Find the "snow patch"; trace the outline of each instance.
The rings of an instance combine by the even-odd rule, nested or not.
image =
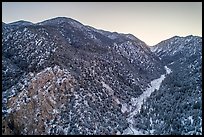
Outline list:
[[[171,65],[175,62],[172,62],[168,65]]]
[[[108,38],[113,39],[113,40],[117,38],[118,37],[114,34],[110,34],[112,35],[108,35]]]
[[[9,108],[7,111],[7,113],[11,113],[12,112],[12,108]]]
[[[33,97],[32,98],[36,100],[38,99],[37,95],[33,95]]]
[[[169,74],[173,71],[171,69],[166,66],[165,65],[166,73]]]
[[[111,87],[104,82],[103,81],[101,82],[103,87],[104,87],[109,91],[109,95],[114,95],[114,92]]]
[[[113,98],[116,103],[119,104],[120,104],[120,103],[119,99],[114,96]]]
[[[192,116],[189,116],[188,118],[191,122],[191,124],[193,124],[193,120],[194,121]]]
[[[53,104],[56,104],[56,102],[53,98],[53,97],[50,96],[49,99]]]
[[[136,129],[131,125],[129,126],[131,127],[129,127],[123,131],[123,135],[145,135],[143,132]]]
[[[56,109],[53,109],[53,114],[56,114],[60,112]]]
[[[122,105],[121,112],[124,113],[127,111],[128,111],[127,106],[127,104],[125,103],[123,104]]]
[[[23,32],[25,32],[29,29],[26,28],[24,28]]]

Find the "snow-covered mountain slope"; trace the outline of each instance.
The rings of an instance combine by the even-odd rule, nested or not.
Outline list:
[[[142,130],[139,128],[135,128],[135,124],[131,124],[128,120],[129,115],[135,121],[140,120],[135,117],[141,113],[132,113],[143,108],[143,104],[148,103],[148,98],[155,94],[154,88],[159,89],[161,80],[165,81],[174,71],[170,65],[165,66],[161,61],[157,53],[153,53],[145,43],[132,35],[106,31],[97,29],[90,26],[86,26],[77,21],[70,18],[58,17],[34,24],[18,22],[16,25],[2,23],[2,72],[2,84],[3,88],[2,95],[2,114],[3,134],[95,134],[123,134],[130,124],[134,129]],[[19,26],[14,28],[11,26]],[[140,101],[144,99],[144,103]]]
[[[75,56],[78,55],[82,60],[86,60],[86,56],[90,58],[91,56],[102,58],[106,61],[113,61],[110,65],[114,65],[114,62],[120,64],[130,70],[134,71],[133,75],[144,77],[143,74],[149,74],[149,77],[145,80],[149,81],[159,76],[160,73],[164,73],[164,69],[159,60],[149,49],[143,42],[139,41],[134,41],[125,37],[124,39],[122,35],[120,40],[113,40],[100,34],[95,32],[88,29],[84,26],[72,20],[65,18],[56,18],[38,24],[41,25],[34,25],[22,27],[16,30],[9,33],[2,38],[3,43],[2,47],[4,56],[9,58],[16,64],[17,64],[23,69],[28,72],[31,71],[37,71],[40,69],[45,68],[51,64],[53,64],[54,60],[58,58],[62,59],[61,55],[65,56],[69,58],[74,58],[74,56],[70,56],[71,53],[58,52],[63,50],[68,52],[72,51],[76,51]],[[81,27],[75,27],[80,25]],[[68,64],[63,64],[66,66]]]
[[[170,134],[177,135],[202,135],[202,81],[201,74],[202,60],[202,55],[201,51],[202,47],[202,38],[195,36],[188,36],[186,37],[174,37],[162,42],[155,46],[152,50],[160,57],[164,64],[168,66],[171,70],[171,73],[164,80],[161,85],[160,89],[155,91],[147,100],[142,107],[142,112],[136,116],[136,120],[134,127],[138,129],[142,132],[149,134],[162,134],[166,135]],[[142,121],[137,120],[138,119],[142,119]]]
[[[6,24],[7,23],[2,22],[2,34],[13,31],[13,30],[18,29],[23,26],[23,27],[33,25],[35,25],[31,22],[21,20],[19,21],[18,21]]]
[[[152,47],[151,46],[151,51],[155,53],[157,55],[162,59],[163,63],[167,64],[171,63],[176,60],[184,58],[188,58],[194,56],[200,57],[201,59],[201,52],[202,38],[198,36],[194,36],[190,35],[185,37],[180,37],[176,36],[171,38],[167,40],[165,40],[156,45]]]
[[[15,134],[16,132],[24,134],[117,134],[121,134],[128,125],[123,112],[123,104],[128,103],[132,97],[138,97],[147,88],[152,79],[159,78],[161,74],[165,73],[165,69],[158,57],[153,54],[145,43],[140,40],[129,35],[121,34],[117,33],[117,39],[113,39],[109,37],[82,24],[72,19],[59,17],[32,25],[28,25],[17,28],[4,34],[2,38],[2,45],[3,61],[6,66],[2,68],[4,73],[3,86],[3,106],[2,110],[5,117],[4,124],[15,126],[14,129],[7,128],[7,131],[11,130]],[[71,75],[75,81],[72,89],[66,88],[67,82],[63,83],[64,75],[59,76],[53,72],[56,65],[61,74],[65,71]],[[52,123],[40,122],[36,125],[39,129],[34,130],[33,126],[33,122],[42,120],[43,118]],[[64,110],[54,115],[54,111],[58,109],[59,102],[65,106]],[[14,79],[9,71],[16,74],[14,82],[7,85],[6,79],[10,78]],[[57,106],[53,105],[50,96],[56,97]],[[49,104],[50,101],[50,111],[39,104]],[[37,101],[31,97],[31,95],[46,101],[46,102]],[[62,99],[62,93],[72,98]],[[30,115],[30,112],[40,112],[38,116],[34,115]],[[61,89],[57,84],[64,85],[65,91]],[[45,92],[51,87],[52,94]],[[56,116],[59,121],[63,123],[55,123]],[[63,82],[56,80],[59,77]],[[43,91],[43,95],[37,95]],[[27,121],[32,118],[34,121]],[[19,116],[17,119],[13,115]],[[13,120],[13,124],[8,122]],[[5,58],[9,61],[4,61]],[[33,79],[36,79],[33,84]],[[34,86],[36,84],[39,86]]]
[[[3,83],[1,84],[6,85],[6,86],[1,87],[4,89],[2,89],[3,91],[9,88],[16,83],[23,72],[16,64],[12,63],[13,62],[9,59],[3,56],[2,57],[2,77],[3,81],[2,81]]]

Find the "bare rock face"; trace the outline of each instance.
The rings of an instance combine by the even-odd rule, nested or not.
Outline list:
[[[9,112],[8,120],[4,121],[5,124],[12,125],[13,129],[11,127],[7,128],[4,134],[8,134],[9,128],[13,132],[21,134],[34,134],[38,135],[43,134],[47,134],[51,128],[53,121],[59,121],[60,117],[59,113],[65,109],[65,103],[71,95],[74,90],[74,86],[76,83],[75,79],[70,75],[68,71],[64,69],[60,69],[58,65],[53,68],[49,67],[37,74],[29,73],[28,77],[29,77],[28,87],[23,89],[17,96],[12,97],[8,100],[8,104],[9,108],[12,108],[10,114]],[[63,123],[58,123],[59,125]]]

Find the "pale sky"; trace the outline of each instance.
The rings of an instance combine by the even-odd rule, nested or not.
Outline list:
[[[2,21],[6,23],[10,23],[15,21],[22,20],[29,21],[35,23],[43,21],[51,18],[58,17],[68,17],[76,20],[80,22],[85,25],[89,25],[98,29],[101,29],[113,32],[126,33],[132,34],[138,38],[146,43],[147,45],[152,46],[164,40],[174,36],[185,36],[189,35],[202,36],[202,2],[2,2]]]

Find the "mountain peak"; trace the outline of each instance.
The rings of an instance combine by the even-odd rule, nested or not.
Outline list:
[[[38,23],[36,24],[41,25],[55,25],[53,26],[58,25],[59,25],[63,23],[68,23],[74,26],[79,26],[77,27],[81,26],[80,27],[84,25],[82,24],[76,20],[72,19],[73,18],[63,17],[54,17],[56,18],[52,18]]]
[[[22,26],[32,25],[33,23],[28,21],[20,20],[21,21],[16,21],[8,24],[11,25],[16,25],[14,26],[24,25]]]

